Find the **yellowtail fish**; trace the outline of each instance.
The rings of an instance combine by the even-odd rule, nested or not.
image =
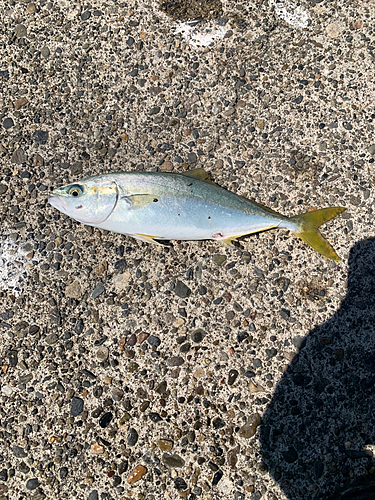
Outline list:
[[[334,249],[318,231],[318,227],[344,211],[345,207],[333,207],[316,210],[288,218],[266,207],[224,189],[210,181],[209,176],[202,168],[183,173],[135,172],[111,173],[92,177],[55,189],[48,201],[53,206],[65,214],[84,224],[127,235],[151,243],[162,244],[156,240],[204,240],[211,239],[220,241],[224,244],[231,245],[233,241],[242,236],[274,228],[287,228],[321,254],[333,260],[340,260]]]

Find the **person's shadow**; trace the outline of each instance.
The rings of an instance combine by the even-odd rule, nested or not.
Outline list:
[[[260,434],[263,463],[290,500],[325,500],[329,498],[342,499],[375,499],[375,463],[371,446],[375,444],[375,238],[358,242],[351,250],[349,260],[348,292],[339,309],[328,321],[312,330],[305,340],[278,384],[271,402],[262,419]],[[358,488],[364,490],[359,495]]]

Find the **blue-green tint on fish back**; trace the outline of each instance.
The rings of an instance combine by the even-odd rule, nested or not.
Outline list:
[[[270,209],[224,189],[210,181],[208,174],[202,168],[181,174],[152,172],[120,172],[95,176],[55,190],[49,200],[54,207],[75,219],[88,225],[131,236],[144,241],[160,244],[157,240],[197,240],[214,239],[230,245],[235,239],[245,235],[277,227],[289,229],[323,255],[334,260],[340,260],[334,250],[318,231],[319,226],[345,210],[341,207],[333,207],[288,218]]]

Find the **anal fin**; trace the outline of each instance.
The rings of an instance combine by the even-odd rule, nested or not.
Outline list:
[[[155,236],[147,235],[135,233],[136,234],[128,235],[133,237],[136,239],[149,243],[154,244],[158,246],[165,246],[165,245],[155,240],[158,238]]]
[[[219,240],[222,244],[231,248],[235,248],[235,246],[233,244],[237,237],[231,237],[229,238],[224,238]]]
[[[253,231],[247,231],[236,235],[228,236],[230,237],[221,236],[222,233],[218,233],[218,236],[214,235],[213,239],[217,241],[219,241],[223,244],[232,248],[236,248],[233,244],[233,242],[240,238],[244,236],[269,230],[278,226],[278,224],[275,224],[261,229],[257,229]]]

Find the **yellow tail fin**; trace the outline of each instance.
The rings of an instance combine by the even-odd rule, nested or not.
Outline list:
[[[299,230],[294,233],[314,249],[324,256],[335,261],[340,261],[339,257],[333,248],[328,242],[320,233],[318,230],[319,226],[340,214],[347,209],[344,207],[330,207],[309,212],[295,216],[290,218],[290,221],[295,222]]]

